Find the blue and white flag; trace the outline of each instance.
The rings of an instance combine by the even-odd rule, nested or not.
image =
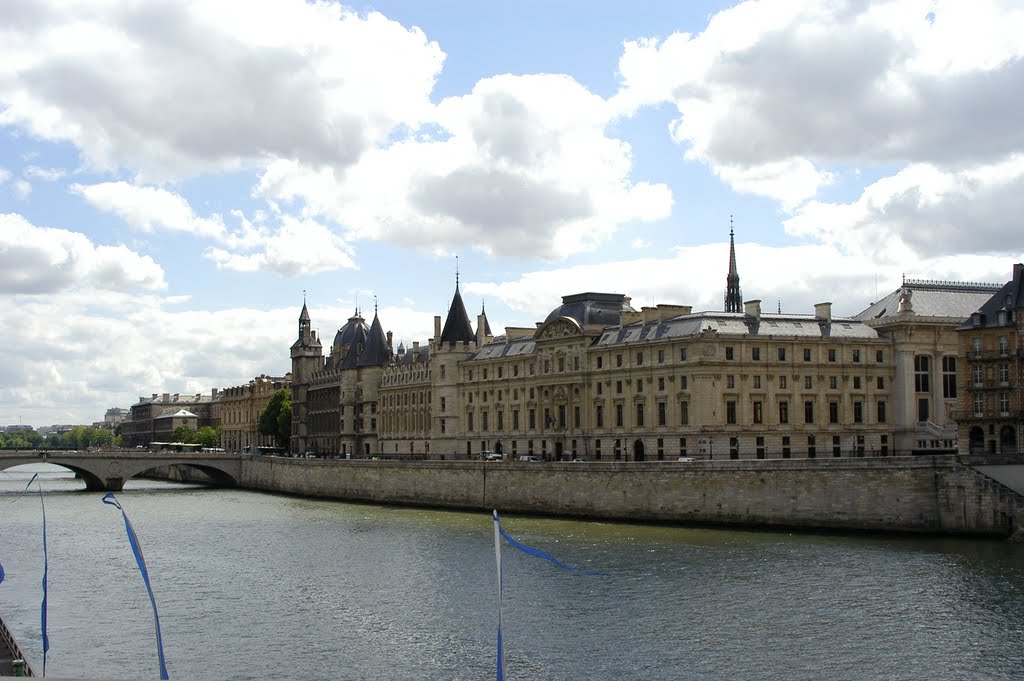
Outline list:
[[[161,631],[156,601],[151,585],[148,571],[138,538],[123,508],[112,493],[107,493],[102,499],[102,503],[114,506],[121,511],[124,521],[128,538],[138,566],[143,578],[152,606],[155,625],[156,639],[160,671],[160,678],[165,681],[169,679],[165,662]]]

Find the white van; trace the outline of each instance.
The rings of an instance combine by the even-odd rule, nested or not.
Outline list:
[[[536,462],[539,460],[535,456],[529,455],[519,456],[519,461],[526,462]]]

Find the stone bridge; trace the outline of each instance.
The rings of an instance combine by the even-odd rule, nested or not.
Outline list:
[[[47,463],[57,464],[73,471],[85,481],[87,491],[121,491],[125,482],[130,479],[155,468],[177,465],[189,466],[205,473],[216,485],[228,487],[236,486],[241,476],[242,457],[238,455],[215,453],[126,450],[84,451],[37,450],[0,451],[0,471],[22,464]]]

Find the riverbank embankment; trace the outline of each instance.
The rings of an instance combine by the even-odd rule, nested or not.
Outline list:
[[[243,464],[240,486],[255,490],[352,501],[531,514],[606,520],[821,530],[909,532],[1009,537],[1024,524],[1024,497],[949,455],[927,457],[745,460],[673,462],[488,462],[291,459],[280,457],[250,457]],[[172,477],[196,480],[183,469]]]

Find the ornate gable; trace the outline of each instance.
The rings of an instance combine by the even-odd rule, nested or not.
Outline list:
[[[534,335],[535,341],[565,338],[583,335],[583,331],[578,322],[570,317],[561,316],[553,319],[542,324]]]

